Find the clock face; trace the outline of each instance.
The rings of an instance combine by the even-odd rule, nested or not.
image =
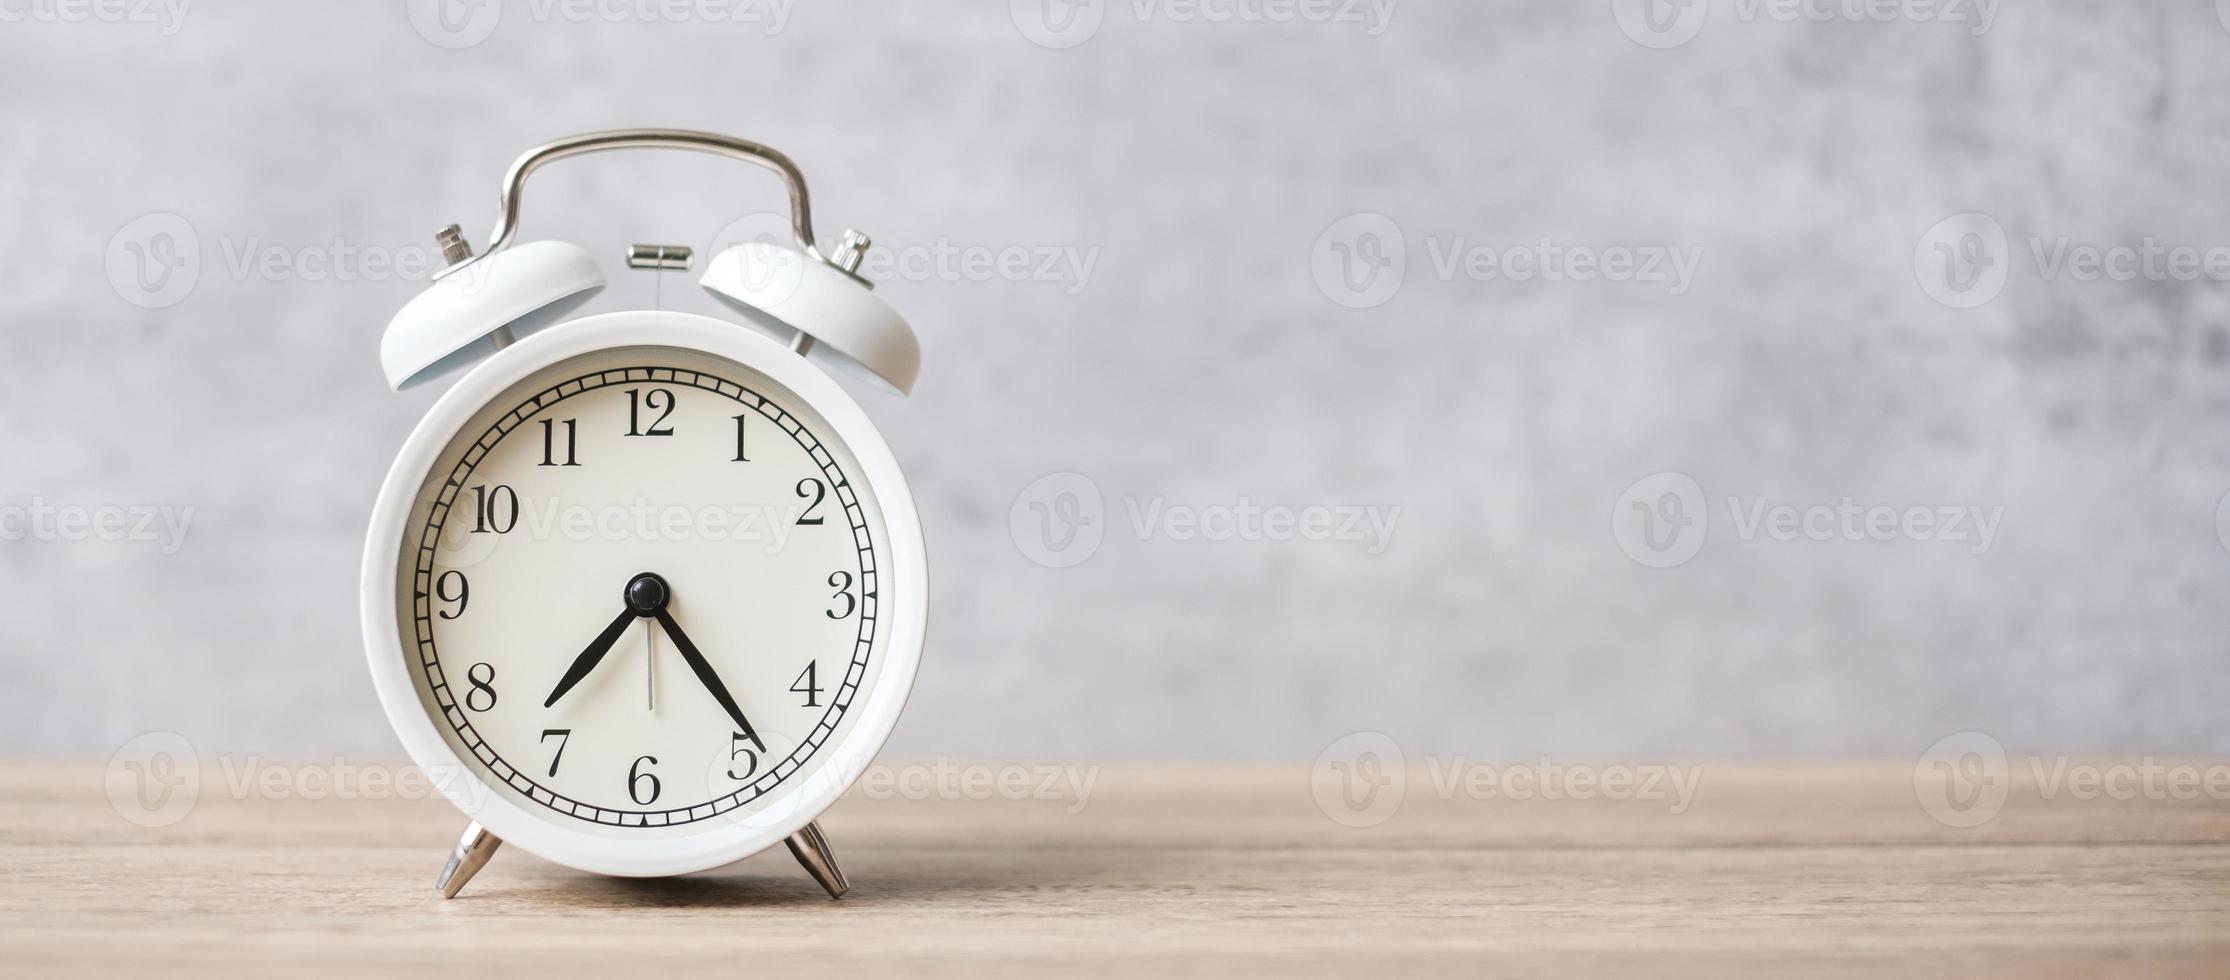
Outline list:
[[[815,408],[762,373],[709,353],[638,345],[560,359],[484,403],[439,452],[403,521],[395,589],[400,644],[422,707],[459,760],[512,802],[572,829],[615,836],[676,835],[752,814],[826,766],[876,686],[890,629],[879,619],[888,548],[882,508],[861,478],[861,464]]]

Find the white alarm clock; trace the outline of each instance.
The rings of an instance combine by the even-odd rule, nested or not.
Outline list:
[[[615,876],[668,876],[719,867],[783,841],[833,897],[847,887],[815,819],[857,778],[891,733],[916,675],[928,608],[925,551],[910,490],[881,434],[824,367],[905,394],[918,373],[919,349],[911,329],[855,273],[869,241],[854,232],[827,258],[815,246],[804,179],[786,156],[756,143],[696,131],[630,129],[558,140],[522,154],[504,178],[499,219],[485,253],[475,256],[454,225],[437,236],[450,265],[389,323],[380,351],[387,379],[399,391],[477,359],[408,437],[379,492],[363,557],[361,612],[369,666],[387,716],[414,761],[471,820],[437,883],[452,898],[505,840],[561,865]],[[557,240],[513,244],[523,183],[538,166],[570,155],[641,146],[712,152],[772,168],[787,182],[796,248],[750,241],[713,257],[701,285],[740,312],[737,321],[666,311],[616,312],[557,322],[605,283],[586,249]],[[690,249],[635,245],[631,267],[687,268]]]

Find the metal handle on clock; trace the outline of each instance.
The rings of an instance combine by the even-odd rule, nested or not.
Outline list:
[[[482,256],[502,250],[512,242],[519,225],[524,183],[533,172],[546,164],[569,157],[614,150],[646,148],[680,149],[708,153],[757,164],[776,172],[785,182],[790,202],[792,231],[802,251],[816,259],[826,260],[818,251],[811,225],[809,196],[802,172],[785,154],[763,144],[708,132],[676,129],[629,129],[596,132],[558,139],[530,149],[513,161],[502,182],[499,217]],[[452,264],[441,273],[447,275],[477,259],[458,238],[459,253],[452,253]]]

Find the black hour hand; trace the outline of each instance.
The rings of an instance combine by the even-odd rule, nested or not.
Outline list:
[[[638,615],[632,608],[623,611],[591,644],[578,655],[546,700],[544,708],[550,707],[577,685],[597,666]]]

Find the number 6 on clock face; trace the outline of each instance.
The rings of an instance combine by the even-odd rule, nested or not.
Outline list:
[[[821,373],[749,329],[685,314],[637,312],[593,318],[521,342],[503,356],[507,371],[474,373],[446,395],[403,451],[376,515],[365,580],[391,584],[385,597],[367,596],[366,624],[395,654],[373,665],[392,719],[422,765],[458,767],[445,792],[503,838],[578,867],[618,874],[671,874],[737,859],[793,832],[839,794],[887,737],[917,665],[927,591],[918,525],[898,467],[862,412]]]

